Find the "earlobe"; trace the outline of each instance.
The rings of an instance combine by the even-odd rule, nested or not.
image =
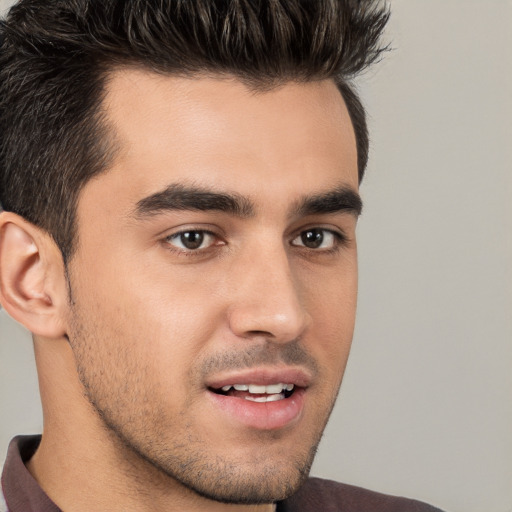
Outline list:
[[[10,315],[36,335],[48,338],[58,338],[65,334],[64,314],[67,301],[67,291],[62,257],[52,238],[42,230],[28,222],[19,216],[9,212],[2,212],[0,216],[0,302]]]

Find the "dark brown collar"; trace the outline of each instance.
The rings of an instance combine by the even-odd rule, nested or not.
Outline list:
[[[34,454],[41,440],[41,436],[17,436],[10,443],[1,479],[2,489],[9,512],[62,512],[50,499],[44,492],[29,472],[25,465]]]

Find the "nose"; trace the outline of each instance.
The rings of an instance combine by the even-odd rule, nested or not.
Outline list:
[[[311,319],[303,302],[304,295],[299,278],[293,275],[288,256],[284,248],[281,247],[273,251],[265,251],[256,255],[252,254],[246,261],[241,263],[235,275],[233,299],[229,314],[229,322],[232,332],[239,337],[246,338],[261,337],[273,342],[288,342],[300,337],[310,324]]]

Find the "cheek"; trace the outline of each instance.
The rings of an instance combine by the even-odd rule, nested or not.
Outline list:
[[[209,335],[221,313],[215,297],[215,284],[200,272],[194,272],[186,266],[175,269],[159,261],[154,264],[133,257],[124,259],[120,258],[115,262],[103,260],[100,268],[94,266],[94,272],[82,265],[79,272],[74,273],[78,278],[73,288],[82,299],[81,307],[95,311],[94,316],[104,317],[105,321],[116,326],[116,337],[124,336],[128,344],[143,345],[144,351],[161,350],[163,358],[166,350],[188,350],[194,345],[196,340]],[[87,281],[78,279],[82,275],[89,276]]]
[[[114,422],[136,424],[137,411],[158,424],[166,419],[171,412],[178,414],[187,406],[187,390],[191,388],[187,371],[199,356],[204,340],[209,337],[208,324],[204,325],[199,322],[195,311],[180,304],[172,304],[170,300],[143,291],[141,286],[124,288],[120,285],[98,288],[91,282],[86,286],[82,283],[72,283],[76,303],[74,307],[70,340],[75,355],[80,378],[92,402]]]
[[[183,413],[190,401],[187,395],[190,384],[186,370],[196,359],[197,348],[184,331],[185,320],[175,322],[177,332],[182,331],[179,339],[168,325],[169,321],[162,311],[143,307],[136,311],[130,307],[136,304],[125,297],[115,304],[104,301],[105,295],[100,295],[95,303],[83,303],[77,293],[77,298],[70,341],[75,355],[78,373],[89,399],[111,424],[116,426],[131,425],[132,430],[145,429],[141,423],[149,422],[165,429],[171,415]]]
[[[348,258],[340,265],[324,273],[305,273],[302,280],[303,296],[307,308],[312,316],[317,327],[324,329],[334,335],[338,332],[338,337],[345,337],[353,331],[357,301],[358,278],[357,271],[357,261],[355,257]]]
[[[354,257],[342,267],[323,279],[318,278],[306,284],[308,309],[312,319],[310,338],[312,340],[308,348],[321,361],[326,371],[337,381],[341,379],[348,358],[354,330],[357,301],[357,263]]]

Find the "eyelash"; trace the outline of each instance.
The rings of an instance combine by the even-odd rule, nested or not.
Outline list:
[[[331,229],[320,227],[311,227],[313,228],[304,229],[294,235],[290,242],[290,245],[310,253],[325,254],[330,254],[338,252],[341,248],[348,245],[349,241],[348,237],[343,233]],[[223,238],[213,231],[205,229],[195,229],[191,228],[180,231],[167,236],[162,240],[166,245],[167,249],[177,254],[189,257],[202,256],[212,248],[227,245],[226,242],[217,243],[215,240],[205,248],[190,249],[185,247],[181,248],[174,245],[172,241],[178,239],[184,235],[194,233],[198,233],[203,237],[208,236],[218,240]],[[333,243],[332,247],[326,248],[312,248],[305,246],[291,243],[306,233],[315,231],[322,232],[324,238],[326,234],[333,236]]]

